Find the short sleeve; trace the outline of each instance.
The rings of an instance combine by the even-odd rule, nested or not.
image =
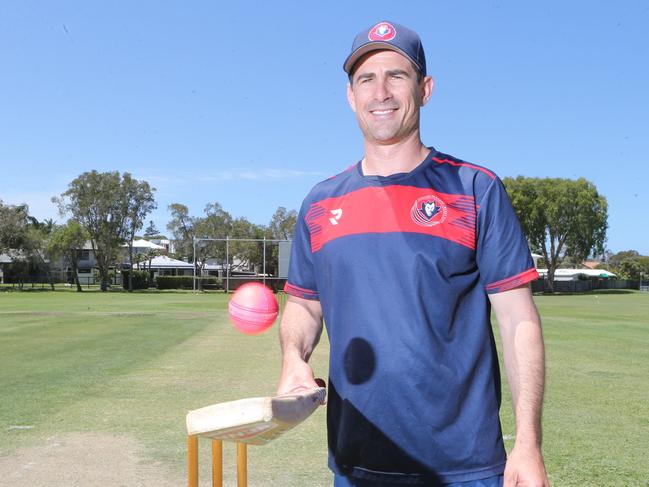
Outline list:
[[[538,273],[535,269],[527,241],[521,227],[510,200],[500,179],[496,177],[492,181],[479,203],[478,218],[477,260],[481,281],[487,293],[496,293],[509,290],[527,283],[538,278]]]
[[[315,300],[319,299],[313,262],[313,254],[311,248],[311,244],[310,233],[306,218],[308,208],[306,202],[304,202],[300,211],[296,223],[294,239],[291,246],[291,250],[289,268],[288,279],[284,289],[286,293],[301,298]]]

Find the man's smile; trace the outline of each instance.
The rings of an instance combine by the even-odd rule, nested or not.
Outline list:
[[[388,115],[393,113],[399,108],[382,108],[384,109],[379,109],[369,110],[371,114],[380,116],[383,115]]]

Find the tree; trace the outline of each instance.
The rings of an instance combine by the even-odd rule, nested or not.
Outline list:
[[[635,250],[625,250],[627,251],[622,251],[612,254],[608,257],[608,261],[609,265],[615,268],[619,267],[622,262],[626,260],[637,260],[640,256],[639,252]]]
[[[236,239],[250,239],[255,241],[245,242],[241,242],[235,241],[230,244],[230,260],[227,266],[234,266],[235,257],[238,263],[237,267],[242,268],[255,268],[259,271],[263,270],[264,252],[264,244],[263,240],[267,232],[264,226],[252,223],[243,217],[239,217],[232,222],[230,237]]]
[[[28,205],[4,205],[0,199],[0,253],[8,253],[12,259],[11,273],[21,277],[27,275],[34,279],[36,279],[44,274],[48,275],[48,281],[53,289],[53,283],[50,275],[49,264],[45,257],[44,247],[53,224],[51,220],[41,223],[34,217],[29,215]]]
[[[184,205],[176,203],[168,206],[172,216],[167,228],[175,238],[176,252],[179,257],[192,258],[196,267],[196,274],[200,276],[208,258],[215,258],[221,262],[225,262],[226,252],[225,242],[211,241],[201,241],[196,243],[196,247],[194,250],[194,238],[225,238],[231,233],[233,218],[218,202],[207,204],[204,210],[205,217],[190,217],[188,208]]]
[[[221,239],[231,235],[233,219],[229,212],[225,211],[218,202],[206,204],[204,211],[205,217],[195,219],[196,238],[208,238]],[[201,241],[196,247],[196,275],[202,275],[203,269],[209,258],[213,258],[222,263],[226,262],[226,243],[221,241]]]
[[[174,239],[176,256],[179,258],[193,256],[193,239],[196,235],[195,227],[197,219],[189,215],[189,211],[187,206],[178,203],[174,203],[167,206],[172,218],[167,225],[167,228],[171,233]]]
[[[644,256],[635,250],[626,250],[610,255],[608,259],[610,270],[616,274],[619,278],[624,279],[636,280],[649,275],[649,256]]]
[[[53,291],[54,289],[54,283],[51,274],[51,268],[50,261],[46,258],[47,250],[52,233],[56,226],[52,219],[47,219],[41,222],[36,218],[32,216],[27,217],[28,222],[27,227],[26,237],[23,244],[23,254],[30,263],[30,269],[37,277],[45,274]]]
[[[616,269],[617,274],[621,279],[636,280],[640,279],[641,271],[641,267],[639,261],[636,259],[632,259],[628,258],[623,260]]]
[[[44,234],[49,235],[55,229],[56,225],[55,221],[51,219],[47,219],[40,221],[36,218],[32,216],[28,216],[28,225],[33,228],[43,232]]]
[[[78,221],[71,219],[64,225],[55,228],[52,234],[47,247],[48,254],[55,256],[63,256],[70,264],[78,292],[83,291],[79,281],[78,272],[79,253],[86,241],[91,238],[84,228],[80,225]]]
[[[289,211],[284,207],[278,207],[271,219],[271,221],[268,227],[271,238],[287,240],[293,238],[295,226],[297,219],[297,213],[294,209]]]
[[[61,194],[59,198],[53,198],[54,202],[58,204],[61,215],[68,213],[84,227],[90,236],[92,245],[99,271],[102,291],[106,291],[109,283],[109,268],[116,264],[122,245],[132,235],[130,231],[136,223],[133,212],[133,198],[137,198],[137,189],[139,182],[131,178],[130,174],[124,173],[123,180],[118,171],[100,173],[94,170],[82,174],[70,183],[67,191]]]
[[[548,266],[548,281],[549,291],[553,292],[554,273],[566,255],[580,262],[593,252],[603,253],[606,238],[607,222],[607,202],[604,196],[600,195],[592,183],[583,178],[576,180],[556,178],[527,178],[520,176],[514,179],[506,177],[503,181],[524,231],[532,248],[541,252]]]
[[[146,253],[141,256],[148,262],[148,272],[149,286],[153,286],[153,272],[151,268],[153,259],[158,256],[165,255],[166,251],[159,249],[147,249]]]
[[[162,238],[163,238],[163,234],[162,236],[152,220],[150,220],[149,223],[146,228],[145,231],[144,235],[145,239]]]
[[[125,207],[126,216],[125,221],[125,226],[129,256],[128,291],[132,293],[133,287],[132,283],[133,269],[133,242],[136,231],[143,227],[144,218],[157,207],[153,195],[155,189],[150,187],[148,183],[144,181],[138,181],[132,178],[129,173],[124,173],[122,183],[122,196]]]
[[[28,205],[4,205],[0,199],[0,253],[4,253],[13,250],[18,250],[22,249],[26,241],[29,218]]]

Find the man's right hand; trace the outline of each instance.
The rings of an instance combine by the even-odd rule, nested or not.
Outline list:
[[[304,390],[316,388],[322,386],[317,383],[311,368],[307,363],[300,359],[296,359],[290,360],[288,364],[285,356],[285,362],[283,366],[277,391],[278,395],[295,393]]]
[[[321,306],[319,301],[305,299],[289,296],[284,309],[280,326],[280,341],[282,348],[282,369],[277,390],[278,395],[293,393],[308,389],[312,389],[321,386],[316,382],[313,371],[308,363],[309,358],[320,337],[323,327]]]

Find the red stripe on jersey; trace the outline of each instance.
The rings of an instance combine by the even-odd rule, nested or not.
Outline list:
[[[315,291],[303,288],[293,285],[288,282],[286,282],[284,287],[284,291],[288,294],[305,299],[317,299],[319,294]]]
[[[513,289],[538,278],[539,276],[538,272],[534,267],[524,272],[493,283],[487,284],[484,289],[489,293],[498,293]]]
[[[406,232],[431,235],[452,241],[474,250],[476,245],[475,227],[477,207],[473,198],[469,196],[440,193],[428,188],[395,185],[383,187],[368,187],[337,197],[325,199],[311,205],[305,219],[311,235],[311,250],[316,253],[328,242],[345,236],[372,233]],[[418,208],[421,201],[432,202],[429,208]],[[423,211],[431,211],[432,216]]]
[[[460,162],[447,159],[442,159],[434,157],[431,159],[435,162],[442,164],[446,163],[455,166],[462,166],[471,168],[482,172],[489,176],[491,179],[495,179],[495,175],[488,170],[479,166],[464,162]]]

